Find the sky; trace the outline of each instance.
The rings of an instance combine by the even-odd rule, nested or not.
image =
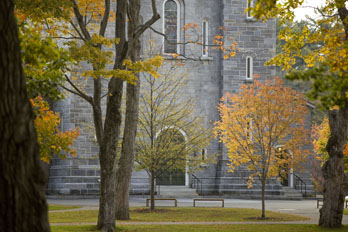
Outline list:
[[[325,3],[325,0],[305,0],[301,7],[295,10],[295,20],[299,20],[306,19],[305,16],[306,15],[308,15],[315,18],[315,16],[314,9],[310,7],[316,7],[320,6]]]

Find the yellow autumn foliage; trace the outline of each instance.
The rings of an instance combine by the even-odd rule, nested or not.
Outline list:
[[[325,117],[321,124],[312,126],[313,149],[316,155],[316,158],[320,160],[323,163],[329,159],[329,155],[326,149],[326,146],[330,136],[330,132],[329,121],[327,117]],[[348,171],[348,147],[346,144],[344,151],[343,150],[345,165],[345,170]]]
[[[305,121],[308,114],[308,110],[305,101],[300,94],[288,87],[283,86],[282,80],[276,77],[272,80],[268,80],[263,83],[256,79],[251,85],[242,85],[238,94],[233,95],[228,93],[221,99],[222,101],[218,108],[220,113],[221,120],[215,123],[215,134],[226,147],[230,161],[229,167],[232,173],[237,166],[246,165],[251,172],[248,183],[250,188],[251,187],[255,177],[262,182],[271,177],[277,177],[281,169],[285,165],[294,170],[300,168],[300,163],[305,162],[309,151],[305,149],[305,145],[309,143],[309,132],[305,127]],[[277,154],[276,148],[281,147],[283,150],[288,152],[281,155]]]
[[[61,158],[65,158],[69,153],[72,157],[76,155],[76,152],[71,146],[76,138],[79,136],[79,129],[73,129],[69,131],[64,132],[60,131],[58,127],[60,122],[60,118],[59,115],[51,110],[47,102],[40,97],[40,96],[30,100],[33,107],[34,112],[36,116],[34,122],[37,134],[37,137],[40,148],[40,159],[48,164],[55,154]]]

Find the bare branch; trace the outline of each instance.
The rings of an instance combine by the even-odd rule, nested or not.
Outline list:
[[[203,45],[203,44],[199,42],[199,38],[196,39],[198,40],[183,42],[172,42],[168,40],[167,35],[157,30],[152,27],[149,27],[151,30],[157,34],[161,35],[165,39],[168,44],[175,45],[181,45],[196,44]],[[212,46],[217,46],[215,45],[209,45]],[[207,44],[206,46],[208,46]]]
[[[105,0],[105,9],[103,18],[100,25],[99,35],[104,36],[105,34],[106,29],[108,21],[108,20],[110,13],[110,0]]]
[[[70,23],[73,27],[75,31],[79,34],[80,38],[84,41],[86,41],[86,37],[85,39],[75,24],[71,21],[70,22]]]
[[[80,12],[77,4],[76,0],[71,0],[73,4],[73,7],[75,15],[76,18],[82,33],[83,34],[85,39],[90,41],[91,37],[88,31],[84,22],[83,17]]]
[[[148,20],[145,24],[141,25],[140,24],[138,28],[137,27],[133,38],[135,40],[138,40],[145,30],[146,30],[152,26],[160,17],[159,12],[158,14],[156,6],[156,2],[155,0],[151,0],[152,4],[152,10],[153,14],[152,18]]]
[[[67,81],[75,90],[75,91],[70,90],[64,87],[63,88],[68,91],[77,95],[81,97],[91,104],[93,107],[93,98],[89,96],[84,93],[71,81],[69,77],[65,74],[65,77]]]
[[[51,38],[55,39],[59,39],[72,40],[70,39],[84,40],[84,39],[80,37],[75,37],[73,36],[69,37],[58,36],[54,37]]]

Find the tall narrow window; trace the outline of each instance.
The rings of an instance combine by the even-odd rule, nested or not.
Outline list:
[[[208,55],[208,45],[207,47],[208,43],[208,21],[203,21],[202,26],[202,42],[203,46],[202,47],[202,55],[203,57],[207,57]]]
[[[254,5],[254,0],[248,0],[248,3],[247,8],[249,8],[254,7],[255,3]],[[253,19],[255,18],[251,15],[251,11],[249,10],[248,10],[247,15],[247,19]]]
[[[253,140],[253,125],[252,120],[249,120],[246,125],[246,138],[248,142],[252,142]]]
[[[201,152],[201,166],[206,166],[208,165],[207,160],[208,156],[207,158],[207,149],[205,148],[203,148]]]
[[[178,35],[179,25],[179,7],[176,1],[172,0],[167,0],[164,5],[164,32],[167,38],[164,42],[164,52],[167,53],[178,53],[178,47],[177,45],[179,37]]]
[[[248,56],[246,59],[246,79],[248,80],[252,80],[253,78],[253,61],[252,57]]]

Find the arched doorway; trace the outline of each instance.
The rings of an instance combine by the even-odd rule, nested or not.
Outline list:
[[[181,130],[174,128],[166,128],[160,132],[156,139],[156,145],[159,149],[163,149],[167,151],[167,159],[164,159],[165,165],[166,168],[158,171],[158,175],[156,179],[156,185],[186,185],[186,172],[185,170],[186,166],[185,143],[186,142],[185,135]]]
[[[290,168],[290,164],[289,160],[293,159],[292,158],[292,156],[290,152],[282,146],[278,146],[276,149],[276,155],[278,159],[279,164],[278,171],[278,177],[279,175],[281,185],[285,187],[293,187],[293,180],[292,169]],[[284,160],[285,162],[282,161]]]

